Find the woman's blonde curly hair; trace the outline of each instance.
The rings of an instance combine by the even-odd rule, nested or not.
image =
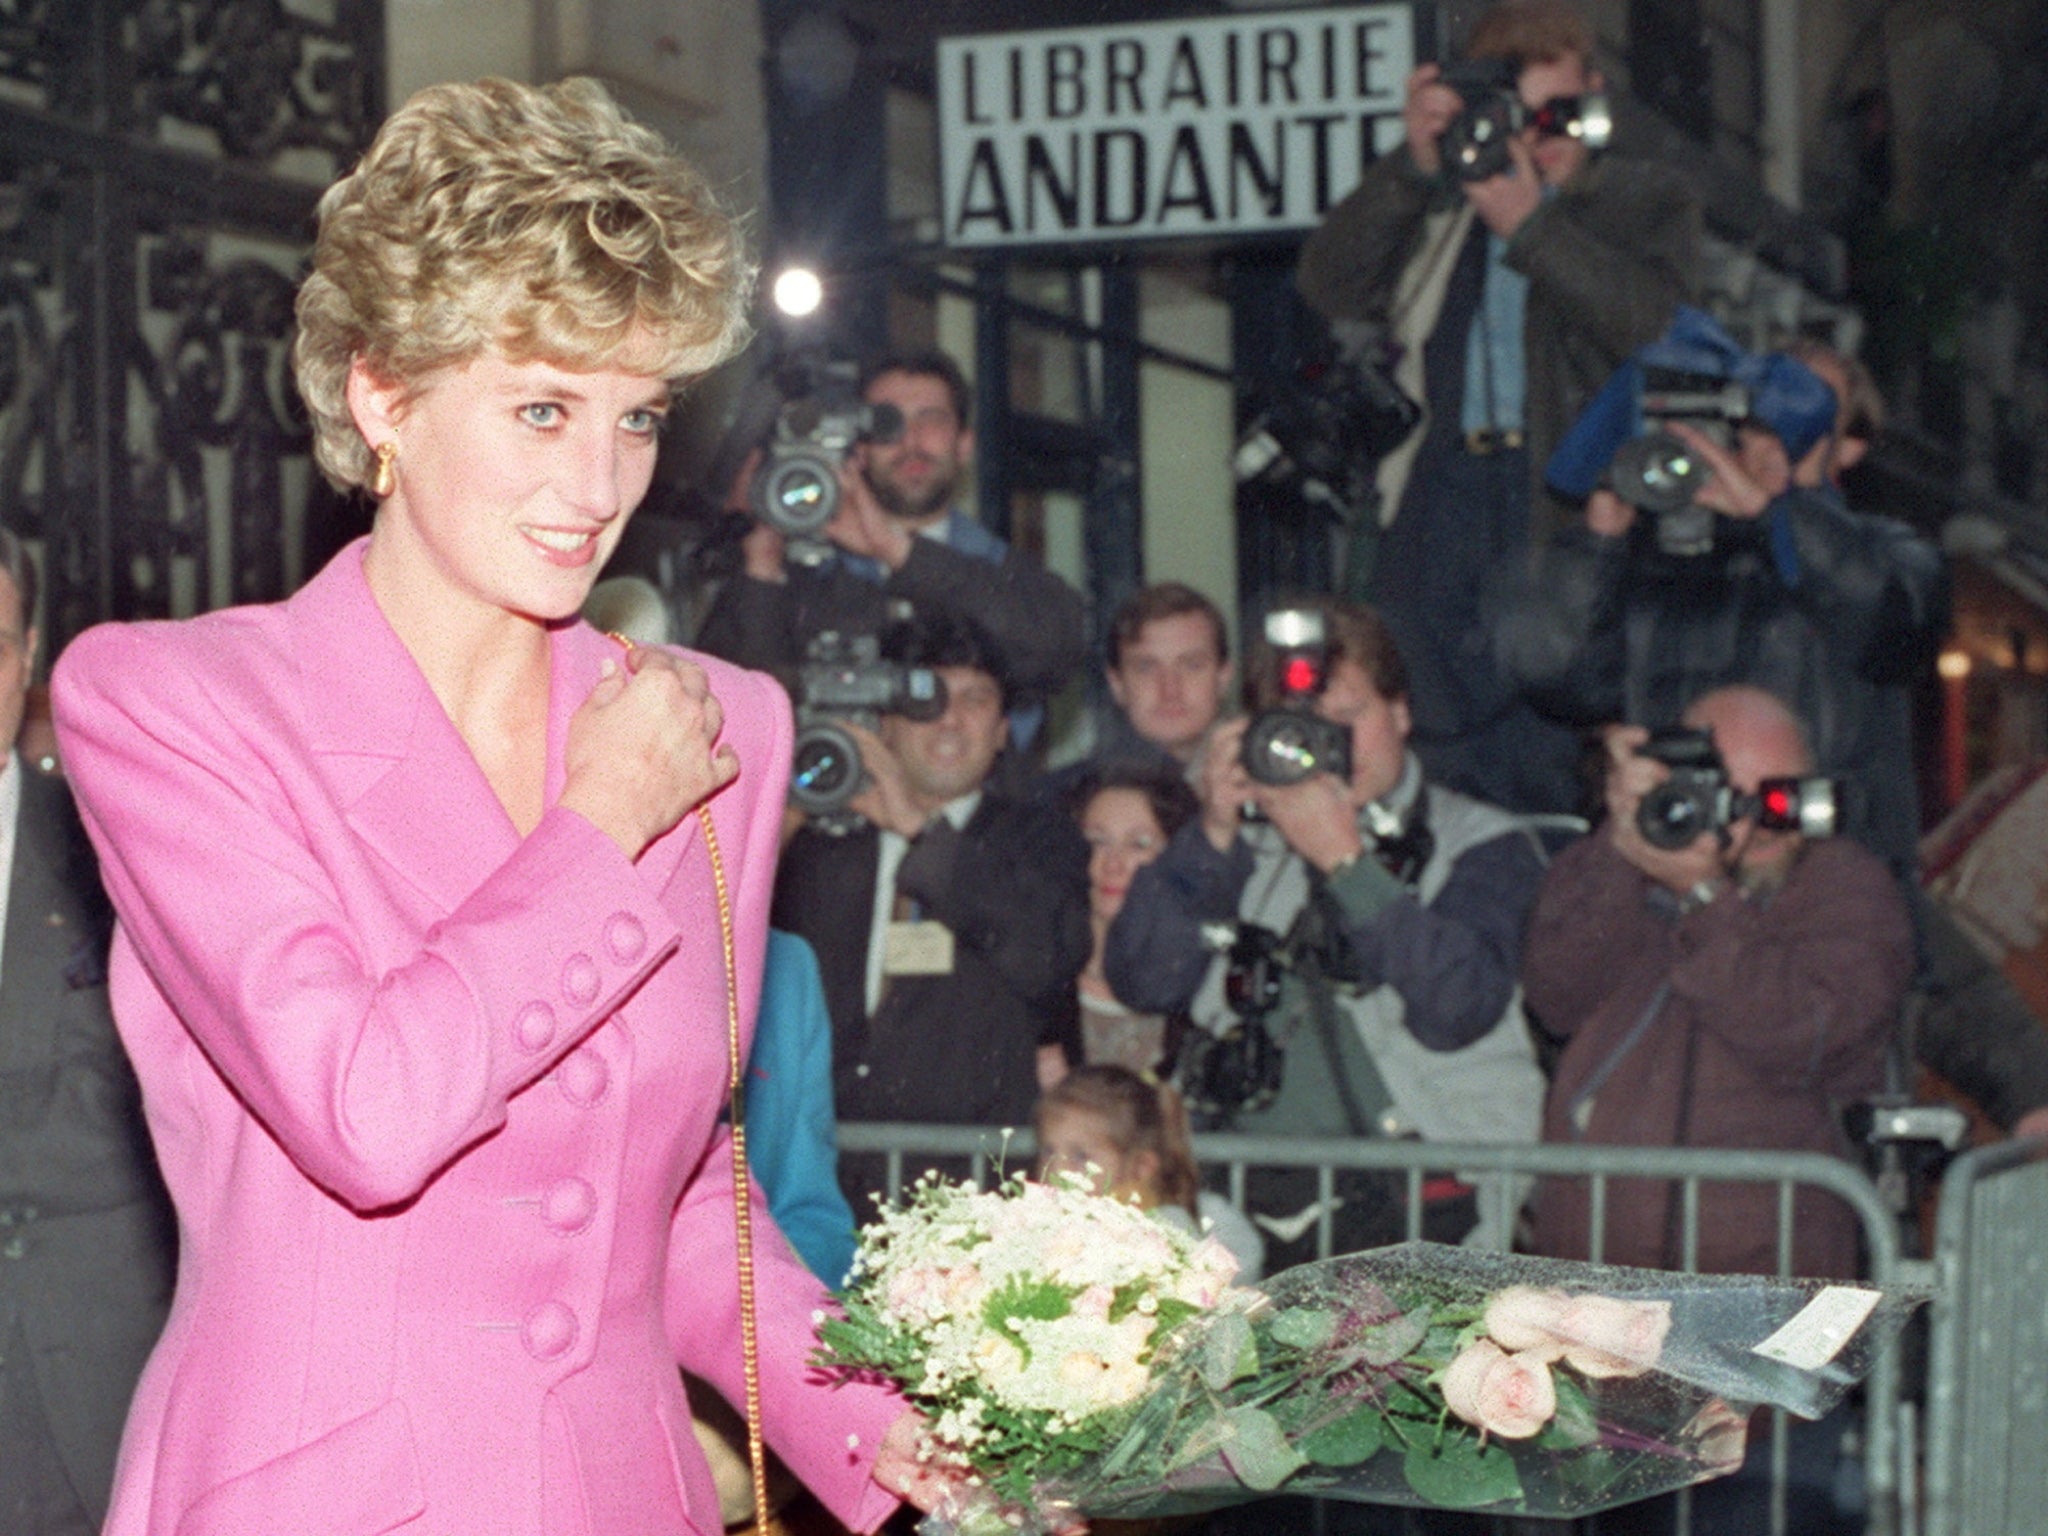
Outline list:
[[[351,363],[358,355],[379,379],[417,387],[437,368],[464,363],[493,346],[515,361],[544,360],[574,369],[621,366],[674,380],[700,374],[743,345],[754,270],[733,221],[722,211],[704,178],[650,131],[629,121],[597,82],[578,79],[544,87],[489,79],[422,89],[385,123],[359,164],[321,197],[313,270],[298,294],[294,369],[313,423],[315,461],[339,488],[366,485],[373,455],[356,427],[344,394]]]

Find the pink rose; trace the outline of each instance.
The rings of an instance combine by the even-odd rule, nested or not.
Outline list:
[[[1441,1384],[1447,1408],[1460,1419],[1502,1439],[1525,1439],[1538,1433],[1556,1414],[1556,1394],[1548,1363],[1538,1352],[1511,1354],[1489,1339],[1476,1340],[1447,1366]]]
[[[1593,1295],[1572,1298],[1560,1319],[1557,1332],[1564,1345],[1564,1362],[1589,1378],[1639,1377],[1657,1364],[1671,1324],[1671,1303],[1665,1300],[1639,1301]]]
[[[1681,1446],[1691,1440],[1694,1456],[1705,1466],[1717,1473],[1732,1471],[1743,1463],[1746,1448],[1747,1418],[1718,1397],[1708,1400],[1678,1434]]]
[[[1573,1296],[1558,1290],[1516,1286],[1503,1289],[1489,1300],[1483,1320],[1487,1335],[1508,1352],[1535,1353],[1550,1361],[1560,1360],[1590,1378],[1638,1377],[1656,1365],[1672,1320],[1669,1301],[1640,1301],[1596,1295]]]
[[[1486,1334],[1505,1351],[1512,1353],[1538,1352],[1553,1361],[1563,1354],[1564,1344],[1558,1337],[1560,1320],[1573,1299],[1563,1291],[1525,1286],[1510,1286],[1494,1294],[1487,1303],[1483,1321]]]

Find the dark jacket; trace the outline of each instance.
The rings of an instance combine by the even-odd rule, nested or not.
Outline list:
[[[1603,155],[1594,159],[1544,202],[1516,231],[1506,248],[1506,264],[1530,278],[1525,320],[1526,418],[1534,496],[1543,504],[1535,477],[1564,430],[1626,356],[1664,332],[1678,305],[1694,298],[1703,229],[1698,197],[1682,177],[1653,161]],[[1423,244],[1429,212],[1462,201],[1462,192],[1418,171],[1405,148],[1375,161],[1354,191],[1335,207],[1304,245],[1296,280],[1307,302],[1327,319],[1390,323],[1397,284]]]
[[[879,636],[887,626],[891,601],[906,601],[913,611],[944,610],[977,623],[998,649],[1006,684],[1014,697],[1040,704],[1065,685],[1086,659],[1085,616],[1081,597],[1064,580],[956,512],[948,526],[953,542],[918,536],[903,567],[877,581],[837,555],[816,567],[791,563],[785,582],[767,582],[740,575],[726,583],[694,642],[702,649],[749,667],[771,671],[790,686],[809,639],[824,630]]]
[[[869,824],[841,837],[806,828],[791,841],[779,871],[772,922],[809,940],[818,953],[832,1020],[836,1104],[841,1120],[900,1120],[996,1126],[1027,1124],[1036,1099],[1035,1055],[1040,1042],[1076,1031],[1076,980],[1090,953],[1085,845],[1069,816],[1048,806],[1019,804],[990,792],[961,831],[940,817],[914,842],[898,873],[896,891],[917,897],[923,917],[943,923],[955,940],[951,974],[892,978],[873,1018],[865,1007],[866,958],[877,875],[879,833]]]
[[[1714,687],[1740,683],[1766,688],[1793,709],[1805,726],[1820,772],[1849,778],[1858,788],[1849,829],[1909,879],[1920,822],[1904,682],[1924,662],[1947,629],[1949,608],[1946,564],[1936,548],[1902,522],[1848,510],[1832,492],[1795,490],[1783,494],[1754,522],[1716,518],[1717,548],[1706,556],[1670,557],[1657,552],[1651,517],[1641,516],[1628,536],[1602,537],[1580,526],[1561,532],[1541,555],[1536,578],[1515,596],[1494,632],[1499,663],[1549,714],[1582,725],[1619,720],[1654,726],[1674,724],[1690,701]]]
[[[1847,840],[1808,842],[1783,888],[1766,902],[1727,892],[1689,912],[1618,854],[1602,830],[1561,852],[1543,881],[1524,950],[1523,982],[1530,1015],[1564,1043],[1545,1108],[1545,1141],[1850,1153],[1839,1111],[1881,1087],[1883,1055],[1913,964],[1913,935],[1899,889],[1867,851]],[[1700,1193],[1698,1263],[1703,1272],[1776,1273],[1777,1192],[1771,1185],[1707,1184]],[[1606,1262],[1670,1268],[1679,1262],[1674,1187],[1659,1181],[1614,1179],[1606,1187]],[[1795,1273],[1846,1278],[1857,1273],[1856,1221],[1840,1201],[1804,1190],[1794,1208]],[[1588,1257],[1589,1191],[1583,1179],[1551,1179],[1539,1184],[1536,1227],[1539,1252],[1571,1259]]]
[[[111,917],[64,782],[18,762],[23,781],[0,977],[0,1352],[23,1338],[52,1441],[86,1510],[104,1518],[115,1456],[134,1385],[165,1318],[172,1280],[174,1241],[171,1213],[148,1143],[135,1077],[115,1031],[107,999],[106,960]]]

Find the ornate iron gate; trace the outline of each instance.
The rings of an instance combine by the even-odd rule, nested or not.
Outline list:
[[[345,533],[351,511],[318,479],[288,365],[293,299],[320,190],[353,160],[383,116],[383,0],[0,0],[0,521],[41,545],[48,593],[43,619],[47,655],[99,619],[174,615],[281,596]]]

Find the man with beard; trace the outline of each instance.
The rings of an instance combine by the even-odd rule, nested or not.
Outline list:
[[[817,565],[786,559],[784,538],[761,522],[743,539],[743,570],[721,593],[696,639],[703,650],[787,677],[802,663],[808,640],[824,631],[880,636],[895,602],[906,602],[912,612],[971,617],[994,644],[1015,699],[1010,716],[1013,749],[1028,749],[1043,720],[1044,702],[1075,674],[1087,654],[1080,594],[1033,559],[1018,553],[954,503],[973,450],[969,386],[953,359],[933,351],[886,357],[866,369],[861,394],[869,405],[892,405],[903,415],[903,432],[891,443],[862,443],[842,471],[840,507],[822,532],[833,548]]]

